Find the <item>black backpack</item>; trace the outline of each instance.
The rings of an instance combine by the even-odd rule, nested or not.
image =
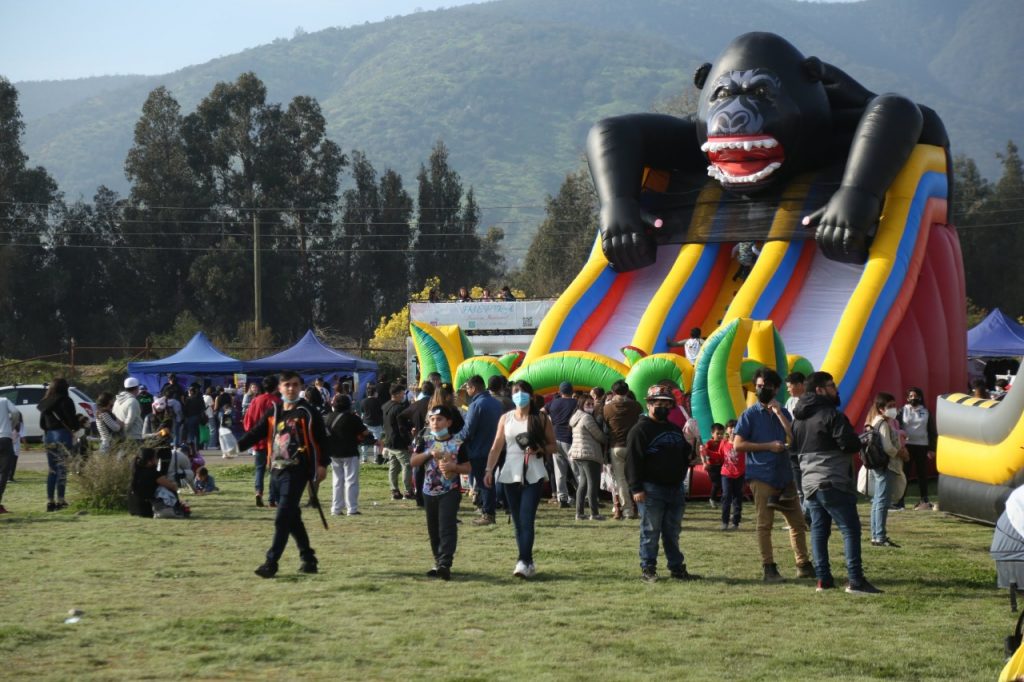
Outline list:
[[[859,437],[861,442],[860,451],[861,460],[866,469],[873,470],[883,470],[887,468],[889,464],[889,456],[884,449],[880,432],[870,427],[868,427]]]

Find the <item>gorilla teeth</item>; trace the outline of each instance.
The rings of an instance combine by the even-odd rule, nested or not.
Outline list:
[[[713,140],[709,140],[701,145],[701,151],[705,153],[735,149],[737,150],[742,149],[746,151],[757,148],[771,149],[779,146],[779,142],[773,138],[767,137],[762,138],[752,139],[725,140],[721,141]]]
[[[783,165],[778,162],[772,162],[760,171],[744,176],[738,176],[732,175],[714,165],[708,165],[707,172],[710,177],[721,183],[732,184],[747,184],[757,182],[765,178]]]

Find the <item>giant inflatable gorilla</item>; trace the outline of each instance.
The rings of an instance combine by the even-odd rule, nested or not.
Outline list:
[[[600,223],[603,251],[614,268],[622,273],[654,263],[657,242],[651,216],[640,207],[641,178],[646,167],[690,173],[704,170],[728,192],[761,201],[777,192],[796,175],[840,163],[841,182],[824,205],[803,220],[805,226],[816,229],[815,238],[825,256],[842,262],[863,262],[888,187],[919,141],[949,148],[943,125],[934,112],[896,94],[874,95],[838,68],[804,55],[776,34],[757,32],[738,36],[713,64],[704,64],[697,70],[694,83],[701,91],[697,115],[687,119],[655,114],[634,114],[606,119],[595,125],[588,136],[587,157],[601,204]]]

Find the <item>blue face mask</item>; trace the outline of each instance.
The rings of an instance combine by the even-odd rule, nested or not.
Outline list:
[[[512,394],[511,398],[514,405],[520,408],[525,407],[529,405],[531,398],[531,394],[521,391],[516,393]]]
[[[449,433],[448,427],[435,431],[431,430],[431,435],[435,438],[442,438],[446,437]]]

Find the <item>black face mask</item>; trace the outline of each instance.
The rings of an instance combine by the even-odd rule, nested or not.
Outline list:
[[[659,406],[654,408],[653,413],[654,418],[658,421],[666,421],[670,413],[671,408],[663,406]]]
[[[921,399],[916,397],[908,400],[909,404],[915,407],[921,405]]]
[[[757,396],[759,403],[766,404],[770,403],[775,396],[776,392],[772,387],[764,386],[757,390]]]

